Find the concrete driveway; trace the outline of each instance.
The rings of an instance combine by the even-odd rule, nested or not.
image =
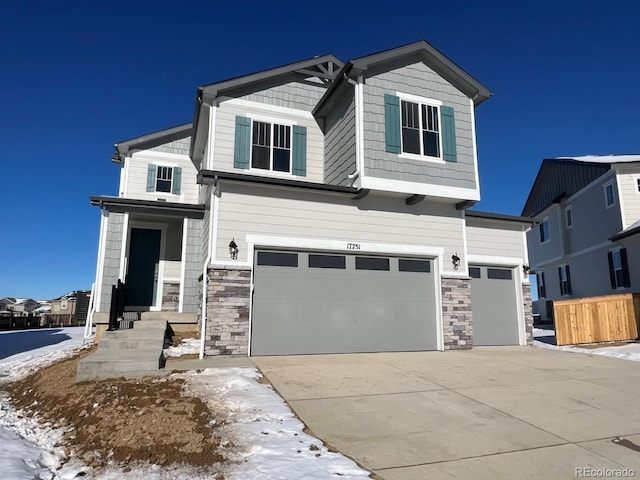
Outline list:
[[[527,347],[483,347],[467,351],[264,357],[251,358],[298,415],[316,436],[387,480],[444,479],[548,479],[605,478],[616,476],[603,469],[631,469],[626,476],[640,476],[640,363],[615,359]]]

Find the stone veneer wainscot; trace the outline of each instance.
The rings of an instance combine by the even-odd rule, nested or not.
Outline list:
[[[207,318],[205,348],[205,354],[210,356],[223,355],[248,355],[250,293],[251,271],[250,267],[226,266],[224,267],[213,267],[208,270],[207,309]]]
[[[471,286],[469,277],[451,277],[443,276],[441,279],[444,346],[445,350],[454,350],[471,349],[473,345],[472,312],[471,307]]]

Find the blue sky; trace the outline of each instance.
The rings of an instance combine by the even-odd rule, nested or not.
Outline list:
[[[449,2],[376,2],[360,3],[274,2],[114,1],[106,2],[68,1],[56,2],[8,0],[0,17],[0,143],[3,169],[0,203],[0,296],[54,297],[75,289],[89,289],[94,278],[99,224],[99,210],[88,203],[89,194],[116,195],[119,170],[110,160],[115,142],[192,120],[197,86],[330,52],[345,60],[419,40],[424,38],[492,90],[495,96],[479,107],[476,114],[482,200],[477,209],[519,215],[542,158],[557,156],[640,152],[639,118],[640,36],[636,33],[640,6],[631,1]]]

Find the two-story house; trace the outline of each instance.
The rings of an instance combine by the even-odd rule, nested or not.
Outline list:
[[[200,322],[204,354],[262,355],[459,349],[480,345],[526,344],[531,341],[530,287],[525,267],[528,263],[525,238],[531,219],[466,210],[480,199],[475,131],[475,108],[491,96],[489,90],[429,44],[423,41],[345,62],[329,54],[198,88],[194,122],[116,144],[114,160],[121,168],[119,197],[92,196],[91,202],[103,209],[96,281],[97,303],[96,324],[106,324],[112,286],[119,279],[127,283],[127,309],[141,311],[140,319],[163,316],[173,325]]]
[[[552,320],[552,300],[564,298],[597,296],[623,292],[637,291],[640,287],[640,188],[640,155],[609,155],[548,159],[543,161],[522,212],[522,216],[537,217],[541,223],[527,234],[530,261],[537,280],[541,320]]]

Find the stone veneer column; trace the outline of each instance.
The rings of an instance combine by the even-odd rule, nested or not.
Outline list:
[[[441,280],[444,345],[445,350],[452,350],[471,349],[473,346],[473,334],[471,300],[471,286],[469,277],[451,277],[443,276]]]
[[[207,308],[205,350],[205,355],[248,355],[249,315],[251,271],[251,267],[227,266],[208,268]]]
[[[533,345],[533,314],[531,294],[531,284],[522,284],[523,295],[524,309],[525,330],[526,334],[526,341],[528,345]]]

